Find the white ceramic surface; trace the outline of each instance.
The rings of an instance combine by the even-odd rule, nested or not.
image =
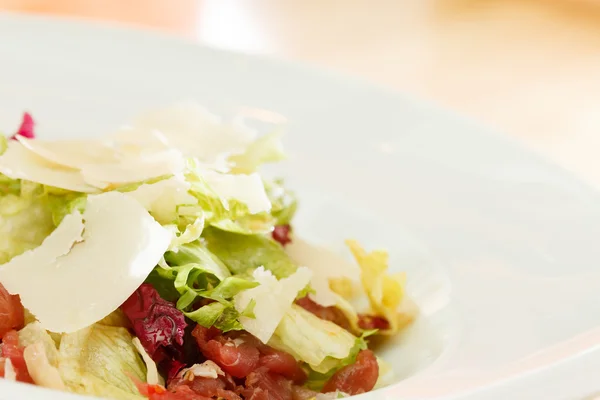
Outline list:
[[[598,264],[600,257],[600,204],[597,194],[563,171],[539,159],[504,138],[433,107],[365,83],[296,64],[217,51],[156,34],[39,17],[0,15],[0,127],[6,130],[16,126],[23,108],[31,111],[39,122],[39,135],[47,137],[81,137],[106,132],[139,111],[192,98],[220,112],[248,106],[276,111],[290,120],[286,144],[293,157],[278,170],[298,192],[302,201],[297,230],[311,241],[341,249],[344,237],[358,238],[368,247],[388,247],[394,269],[408,271],[410,292],[421,308],[421,318],[407,334],[386,345],[381,354],[394,365],[398,383],[358,398],[367,399],[576,399],[600,389],[600,272]],[[0,380],[0,399],[74,399],[79,397]]]

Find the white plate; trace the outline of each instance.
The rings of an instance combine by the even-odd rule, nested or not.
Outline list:
[[[316,242],[341,247],[342,238],[354,237],[371,247],[389,247],[394,268],[408,271],[410,292],[422,308],[422,316],[410,332],[387,346],[382,355],[395,366],[398,383],[367,395],[363,399],[573,399],[600,389],[600,245],[600,205],[597,194],[563,171],[539,159],[505,139],[440,110],[389,91],[337,75],[289,63],[212,50],[169,37],[120,28],[97,27],[86,23],[2,14],[0,20],[0,123],[4,130],[16,126],[23,108],[32,111],[39,122],[40,136],[87,136],[106,132],[139,111],[192,97],[218,111],[250,106],[279,112],[291,120],[286,144],[293,158],[279,170],[301,196],[302,206],[297,229]],[[60,399],[73,397],[28,386],[0,382],[0,399]]]

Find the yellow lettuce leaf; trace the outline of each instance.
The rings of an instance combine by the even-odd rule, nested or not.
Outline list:
[[[79,393],[126,400],[142,398],[134,384],[131,378],[137,379],[142,382],[146,382],[146,367],[138,352],[133,344],[133,337],[126,328],[96,324],[73,333],[63,335],[59,350],[59,371],[69,391]]]
[[[23,355],[28,371],[34,383],[40,386],[56,390],[65,390],[65,385],[56,366],[50,361],[47,353],[45,344],[40,341],[26,346]],[[51,338],[48,339],[53,343]]]
[[[39,343],[43,345],[45,352],[45,354],[50,364],[55,367],[58,366],[59,354],[56,343],[51,336],[49,332],[45,330],[39,322],[36,321],[28,324],[18,332],[20,345],[25,347]]]
[[[361,283],[370,303],[371,313],[389,320],[390,328],[386,330],[379,330],[380,334],[392,335],[397,333],[413,321],[416,311],[410,300],[405,294],[406,275],[404,272],[393,274],[388,274],[388,252],[377,250],[367,253],[356,240],[347,240],[346,242],[361,269]]]
[[[99,324],[106,326],[119,327],[129,328],[131,325],[129,320],[126,316],[120,309],[117,309],[105,317],[101,320],[96,323]]]

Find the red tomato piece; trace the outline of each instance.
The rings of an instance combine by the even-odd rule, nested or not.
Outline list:
[[[245,399],[260,400],[293,400],[292,382],[279,375],[271,373],[265,368],[259,368],[246,377],[245,386],[241,391],[241,392]]]
[[[212,340],[207,343],[206,350],[203,352],[207,358],[212,360],[218,364],[224,371],[237,378],[244,378],[258,366],[259,356],[259,351],[254,347],[245,343],[235,344],[234,342],[221,337],[220,340]]]
[[[297,384],[301,384],[305,382],[307,378],[306,374],[294,357],[288,353],[270,348],[267,350],[263,350],[263,354],[260,358],[259,362],[260,366],[267,368],[270,372],[281,375],[291,380]]]
[[[218,336],[213,339],[205,340],[211,335],[210,330],[199,325],[193,330],[192,334],[196,339],[201,351],[206,358],[213,361],[223,369],[223,371],[237,378],[244,378],[258,366],[259,358],[259,350],[246,342],[237,344],[234,340],[222,336]]]
[[[292,399],[295,400],[311,400],[315,398],[318,393],[312,390],[302,386],[294,386],[292,389]]]
[[[232,391],[235,387],[235,383],[234,381],[221,376],[217,378],[195,377],[191,380],[188,380],[180,377],[171,382],[168,387],[169,391],[174,391],[183,386],[188,386],[196,393],[203,396],[211,398],[216,397],[228,400],[242,400],[239,396]]]
[[[229,332],[225,334],[214,328],[207,329],[201,326],[196,326],[192,333],[201,351],[206,358],[215,362],[228,374],[237,378],[245,378],[245,384],[235,390],[246,399],[259,400],[294,400],[293,383],[300,384],[306,381],[307,376],[300,364],[288,353],[274,349],[262,343],[258,339],[246,332]],[[197,392],[206,396],[213,396],[217,395],[228,400],[239,400],[239,396],[229,398],[235,382],[223,387],[216,384],[214,380],[206,381],[196,377],[193,383],[187,382],[182,383],[190,386]],[[219,388],[225,392],[219,394],[215,391]],[[297,400],[304,400],[298,395]]]
[[[184,385],[178,387],[172,391],[168,391],[163,387],[159,385],[150,385],[146,383],[136,382],[136,385],[141,394],[151,400],[213,400],[209,397],[202,396],[196,393],[189,387]]]
[[[365,330],[377,329],[384,330],[390,329],[390,323],[385,317],[364,314],[360,314],[358,323],[359,327]]]
[[[330,321],[347,330],[350,330],[351,328],[349,321],[341,310],[334,306],[330,306],[326,307],[318,304],[307,296],[300,299],[296,300],[296,304],[320,318],[324,320]]]
[[[23,328],[24,323],[24,309],[21,303],[18,295],[10,295],[6,289],[0,283],[0,337],[4,336],[10,330]]]
[[[288,353],[283,351],[277,350],[261,342],[257,338],[246,332],[233,332],[226,334],[238,341],[257,348],[260,353],[259,366],[264,367],[273,373],[281,375],[294,381],[294,383],[300,384],[304,382],[307,378],[306,374],[294,357]]]
[[[15,370],[17,381],[29,383],[34,383],[28,372],[26,363],[23,356],[24,347],[19,346],[18,333],[13,330],[6,333],[2,338],[1,353],[4,358],[9,358]]]
[[[371,350],[361,350],[358,355],[355,363],[344,367],[335,373],[325,385],[322,391],[323,393],[334,392],[338,390],[351,395],[354,395],[367,392],[373,389],[379,376],[379,369],[376,357]]]

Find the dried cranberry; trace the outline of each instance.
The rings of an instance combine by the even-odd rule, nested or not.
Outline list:
[[[291,229],[290,225],[276,225],[273,230],[272,235],[273,239],[278,242],[283,246],[284,246],[292,241],[290,237]]]

